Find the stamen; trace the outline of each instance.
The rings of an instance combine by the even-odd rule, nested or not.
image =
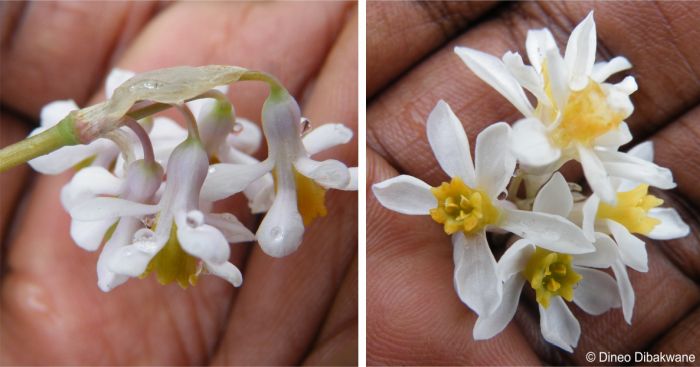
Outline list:
[[[497,223],[500,217],[500,211],[492,204],[487,195],[480,190],[471,188],[462,182],[459,177],[455,177],[448,183],[443,183],[438,187],[430,188],[436,198],[438,203],[438,207],[430,210],[430,215],[435,221],[444,225],[444,229],[447,234],[452,234],[460,230],[467,234],[474,233],[482,229],[487,225]]]
[[[648,211],[663,204],[663,200],[651,195],[647,194],[649,185],[645,184],[641,184],[629,191],[617,193],[617,198],[616,205],[612,206],[604,202],[600,203],[596,216],[599,219],[610,219],[623,225],[632,233],[648,235],[661,221],[648,215]]]
[[[557,253],[538,247],[529,260],[522,275],[530,282],[531,287],[536,291],[536,301],[546,309],[549,305],[549,301],[552,296],[560,296],[568,301],[573,301],[573,296],[574,286],[583,278],[573,270],[572,265],[573,257],[570,255]]]

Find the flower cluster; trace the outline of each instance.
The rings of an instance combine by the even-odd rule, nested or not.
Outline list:
[[[201,274],[214,274],[237,286],[242,284],[242,273],[229,261],[230,243],[258,241],[266,254],[277,257],[289,255],[300,245],[305,228],[317,217],[326,215],[325,193],[328,188],[357,190],[357,168],[349,168],[337,160],[316,161],[309,156],[351,140],[353,132],[342,124],[326,124],[308,131],[308,120],[302,118],[296,101],[286,90],[273,84],[262,111],[262,132],[255,123],[236,117],[234,108],[226,96],[226,87],[211,88],[211,84],[225,84],[206,68],[219,73],[222,67],[212,67],[167,69],[136,75],[129,71],[114,69],[106,81],[107,102],[80,110],[73,101],[57,101],[44,106],[41,115],[41,126],[33,131],[31,137],[52,128],[68,116],[93,116],[85,126],[101,126],[109,115],[120,108],[118,127],[104,130],[88,143],[64,147],[29,161],[33,169],[46,174],[57,174],[75,167],[77,172],[61,191],[61,202],[71,217],[71,236],[78,245],[88,251],[94,251],[104,244],[97,265],[98,286],[106,293],[133,277],[144,277],[153,272],[161,284],[176,282],[184,288],[195,284]],[[212,213],[213,203],[240,192],[246,196],[252,213],[266,213],[256,234],[250,231],[230,213]],[[178,108],[184,118],[187,129],[167,117],[150,116],[136,120],[123,112],[135,110],[124,100],[135,100],[134,106],[153,101]],[[268,158],[261,162],[252,156],[260,148],[263,136],[267,142]],[[104,108],[106,112],[90,115],[90,109]],[[161,105],[150,103],[146,109]]]
[[[501,59],[470,48],[456,46],[455,51],[471,71],[505,97],[524,116],[511,126],[503,122],[490,125],[477,136],[473,163],[467,137],[459,120],[444,101],[439,101],[427,119],[427,138],[440,166],[452,179],[434,188],[413,176],[402,175],[373,185],[373,191],[382,206],[408,215],[430,215],[452,238],[455,268],[454,283],[459,298],[479,316],[472,333],[475,339],[489,339],[502,331],[514,316],[522,289],[528,283],[539,306],[541,333],[547,341],[571,353],[578,342],[581,327],[566,303],[573,302],[586,313],[597,315],[621,306],[626,321],[631,324],[634,302],[634,291],[628,278],[627,267],[643,273],[648,270],[645,243],[639,236],[655,239],[670,239],[686,236],[690,229],[674,209],[661,207],[664,201],[648,193],[649,185],[663,190],[676,187],[670,171],[652,163],[653,147],[651,142],[642,143],[626,152],[619,152],[620,147],[633,139],[625,120],[634,110],[629,95],[638,88],[631,75],[616,84],[605,82],[611,75],[631,67],[627,59],[618,56],[607,62],[595,63],[596,31],[592,12],[572,31],[563,58],[549,29],[532,30],[527,34],[526,49],[530,65],[525,65],[519,53],[507,52]],[[566,181],[557,170],[569,160],[580,161],[591,194],[586,196],[581,186]],[[488,231],[510,232],[518,238],[497,261],[489,246],[486,235]]]

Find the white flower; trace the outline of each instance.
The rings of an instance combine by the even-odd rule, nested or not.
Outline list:
[[[503,193],[515,169],[515,161],[509,150],[511,129],[506,123],[496,123],[483,130],[476,138],[475,165],[472,161],[468,140],[460,122],[444,101],[439,101],[427,120],[427,134],[430,145],[442,169],[453,179],[434,188],[412,176],[403,175],[372,185],[373,192],[381,204],[391,210],[410,215],[430,215],[437,222],[443,224],[446,233],[452,235],[455,267],[454,284],[460,299],[479,315],[488,315],[501,303],[502,283],[496,272],[496,262],[487,242],[486,231],[500,229],[516,234],[553,251],[578,254],[593,251],[593,247],[578,227],[561,216],[512,209],[512,204],[497,198]]]
[[[563,59],[548,28],[528,31],[526,47],[531,66],[525,65],[519,53],[506,52],[502,60],[479,51],[463,47],[456,47],[455,51],[473,72],[509,100],[526,117],[513,125],[513,151],[524,170],[533,174],[551,173],[568,160],[575,159],[581,162],[587,181],[599,197],[614,204],[615,196],[609,176],[634,179],[665,189],[676,187],[670,171],[648,162],[640,162],[615,151],[632,138],[627,125],[624,121],[634,110],[629,95],[637,90],[637,84],[631,75],[615,85],[604,82],[610,75],[630,68],[631,64],[623,57],[616,57],[608,62],[595,63],[596,41],[595,25],[592,11],[573,31],[569,39]],[[523,87],[537,99],[537,105],[534,109],[524,92]]]
[[[652,239],[665,240],[683,237],[689,234],[690,228],[681,218],[677,211],[672,208],[661,208],[662,200],[648,193],[648,185],[630,180],[614,180],[613,185],[617,199],[615,205],[606,204],[594,193],[586,201],[582,208],[582,227],[587,236],[591,237],[594,231],[612,234],[619,247],[623,264],[643,273],[648,270],[645,243],[632,234],[640,234]],[[650,163],[653,159],[653,143],[645,142],[631,149],[626,155],[631,159]]]
[[[634,295],[625,272],[623,278],[617,281],[604,272],[592,268],[606,268],[614,266],[619,256],[615,244],[609,237],[602,234],[596,234],[594,244],[596,251],[584,254],[571,254],[545,249],[536,242],[526,239],[517,240],[504,254],[499,261],[497,267],[499,278],[505,282],[502,301],[493,313],[479,316],[473,331],[474,338],[478,340],[491,338],[502,331],[514,316],[522,288],[527,281],[536,293],[536,299],[539,305],[541,332],[545,339],[570,353],[577,344],[581,326],[563,301],[572,301],[589,314],[598,315],[621,305],[620,293],[625,290],[623,297],[632,296],[632,305]],[[573,198],[563,177],[557,172],[536,197],[533,210],[567,217],[573,206]]]
[[[120,223],[128,219],[129,223],[124,224],[126,235],[115,236],[114,248],[109,247],[109,257],[104,261],[108,270],[118,275],[137,277],[153,269],[161,283],[176,281],[183,287],[195,283],[202,268],[197,259],[202,261],[204,270],[223,278],[238,287],[242,281],[242,274],[228,259],[230,253],[229,242],[251,241],[255,236],[230,214],[210,214],[199,207],[200,190],[207,172],[208,158],[202,144],[192,136],[178,146],[173,152],[168,165],[167,180],[163,194],[158,204],[152,205],[116,198],[102,197],[89,200],[71,209],[71,217],[78,220],[100,220],[121,218]],[[127,234],[134,228],[132,219],[148,218],[155,214],[154,224],[149,228],[138,229],[131,240]]]
[[[285,91],[273,89],[262,110],[263,130],[268,143],[268,158],[259,163],[247,165],[241,164],[218,164],[211,167],[204,186],[203,199],[212,201],[222,199],[242,190],[259,178],[272,171],[275,181],[275,197],[255,236],[264,252],[273,257],[283,257],[295,251],[301,243],[305,226],[318,215],[325,215],[324,197],[326,188],[346,189],[352,180],[350,170],[342,163],[336,160],[328,160],[321,162],[312,160],[302,141],[300,123],[301,118],[298,103]]]

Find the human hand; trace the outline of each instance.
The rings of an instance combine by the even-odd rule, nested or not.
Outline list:
[[[0,342],[0,358],[4,364],[319,364],[355,364],[357,356],[357,218],[354,193],[329,191],[327,198],[329,215],[312,223],[298,252],[283,259],[270,258],[256,246],[233,244],[231,261],[243,270],[244,284],[240,290],[215,277],[202,278],[197,286],[184,291],[174,284],[162,286],[152,278],[131,281],[105,295],[96,286],[95,265],[98,253],[88,253],[76,246],[69,236],[70,219],[59,203],[59,191],[72,174],[32,177],[25,166],[0,175],[2,190],[2,224],[4,245]],[[37,120],[41,106],[55,99],[74,99],[81,107],[101,100],[100,85],[113,65],[138,72],[176,65],[230,64],[266,71],[278,77],[302,105],[303,114],[315,124],[340,121],[357,131],[357,10],[350,4],[287,4],[179,3],[164,5],[149,3],[3,3],[2,72],[2,146],[21,139],[31,129],[24,120]],[[266,90],[262,85],[250,84],[232,87],[229,96],[239,115],[257,121]],[[223,202],[220,209],[232,212],[252,230],[258,225],[243,199],[237,197]],[[327,154],[356,166],[356,140]]]
[[[374,98],[368,102],[368,194],[372,184],[403,173],[415,176],[434,186],[447,179],[432,154],[425,136],[425,120],[437,101],[444,98],[463,123],[473,147],[476,134],[493,121],[515,122],[520,116],[506,100],[468,70],[452,50],[455,45],[466,46],[499,56],[509,49],[522,53],[527,30],[548,27],[562,47],[573,27],[593,8],[597,17],[599,60],[621,55],[631,60],[640,89],[631,96],[637,110],[627,121],[635,137],[655,141],[657,163],[672,170],[678,187],[675,191],[653,193],[678,210],[691,227],[691,236],[671,241],[648,241],[649,273],[628,272],[637,296],[632,326],[626,324],[619,309],[594,317],[571,307],[581,324],[582,334],[575,352],[570,355],[545,342],[540,335],[536,304],[532,293],[526,291],[513,323],[491,340],[474,342],[471,333],[477,316],[461,303],[452,285],[453,262],[450,241],[439,226],[423,217],[407,217],[384,209],[370,193],[367,206],[367,326],[368,364],[587,364],[586,352],[632,353],[640,351],[699,354],[692,329],[700,322],[698,277],[700,269],[697,214],[700,194],[692,178],[698,176],[698,148],[691,138],[698,130],[688,122],[700,117],[696,107],[700,91],[697,72],[700,66],[700,52],[693,48],[690,36],[697,28],[691,19],[698,9],[680,4],[650,4],[526,3],[495,7],[489,3],[407,4],[368,4],[368,94]],[[570,181],[582,178],[577,164],[564,167]],[[500,244],[492,247],[498,256],[505,248],[505,238],[496,238]]]

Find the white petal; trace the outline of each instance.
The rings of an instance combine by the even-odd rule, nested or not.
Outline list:
[[[61,203],[68,212],[75,205],[99,195],[103,195],[118,196],[122,190],[122,186],[124,181],[116,177],[109,171],[101,167],[87,167],[77,172],[68,184],[64,186],[61,192]]]
[[[101,244],[108,229],[114,224],[115,220],[113,219],[104,219],[106,220],[90,221],[86,221],[72,220],[71,223],[70,233],[72,238],[78,246],[88,251],[95,251]]]
[[[528,240],[524,239],[520,239],[513,243],[500,258],[497,265],[497,272],[500,280],[505,281],[524,270],[532,254],[535,250],[535,246]]]
[[[617,285],[614,279],[606,273],[598,270],[576,267],[575,271],[581,275],[582,279],[575,288],[573,301],[583,310],[592,315],[599,315],[613,308],[621,307],[621,301]]]
[[[227,241],[231,243],[247,242],[255,240],[255,235],[242,224],[233,214],[227,213],[217,213],[215,214],[205,214],[205,222],[210,225],[221,231]]]
[[[439,100],[427,119],[427,135],[430,145],[437,160],[443,170],[451,177],[460,177],[464,183],[471,187],[475,186],[475,174],[468,140],[465,132],[459,120],[445,101]]]
[[[461,231],[452,236],[453,251],[461,256],[455,257],[454,286],[461,300],[470,308],[480,316],[491,314],[496,308],[500,304],[503,290],[501,281],[496,273],[496,263],[487,241],[485,231],[475,234],[466,237]]]
[[[623,262],[628,266],[640,272],[648,272],[648,264],[647,253],[644,242],[632,234],[622,225],[614,221],[607,219],[606,223],[616,242],[620,251],[620,255]]]
[[[571,353],[578,342],[580,335],[580,324],[571,312],[561,297],[551,297],[549,307],[545,309],[542,305],[539,305],[540,317],[540,322],[541,332],[545,340]]]
[[[690,228],[682,219],[676,210],[672,208],[654,208],[649,211],[649,216],[658,219],[662,222],[655,226],[651,232],[646,236],[650,238],[660,240],[666,240],[684,237],[690,233]]]
[[[543,186],[535,198],[533,206],[533,211],[541,212],[560,216],[567,218],[573,206],[573,199],[568,185],[561,173],[555,172],[551,179]]]
[[[596,248],[594,252],[587,253],[574,256],[573,262],[575,265],[599,268],[606,268],[611,266],[614,262],[618,260],[618,248],[614,241],[607,235],[600,233],[595,233],[595,241],[593,244]]]
[[[208,201],[215,201],[225,198],[242,191],[252,182],[271,170],[274,164],[274,160],[268,159],[257,164],[216,164],[209,167],[209,171],[202,188],[201,193],[201,198]]]
[[[620,82],[613,85],[613,89],[619,92],[620,94],[628,96],[638,90],[638,86],[634,77],[632,76],[627,76]]]
[[[600,146],[609,147],[617,149],[622,145],[629,143],[632,139],[631,133],[627,124],[623,121],[619,126],[618,130],[613,130],[606,133],[602,135],[595,139],[594,144],[596,146]]]
[[[339,161],[330,159],[323,161],[318,161],[302,156],[293,163],[298,172],[307,177],[312,179],[324,187],[337,188],[346,187],[350,180],[350,174],[347,166]]]
[[[112,236],[106,243],[102,251],[99,256],[96,267],[98,279],[98,286],[102,291],[107,292],[122,284],[127,281],[130,277],[121,274],[117,274],[111,271],[108,265],[117,250],[122,247],[129,244],[134,233],[142,225],[140,221],[132,218],[121,219]]]
[[[351,140],[353,136],[353,131],[342,124],[336,123],[328,123],[313,129],[301,139],[307,152],[311,155],[313,155],[338,145],[345,144]]]
[[[350,175],[350,179],[349,184],[342,188],[338,188],[341,190],[350,191],[357,191],[358,189],[358,167],[350,167],[349,170]]]
[[[94,221],[120,217],[141,216],[156,213],[159,208],[157,205],[150,205],[139,203],[117,198],[99,197],[74,206],[70,211],[71,217],[75,220]]]
[[[615,277],[617,281],[618,289],[620,295],[623,312],[624,317],[627,323],[631,325],[635,300],[634,290],[629,279],[626,267],[621,261],[616,261],[612,267]]]
[[[502,59],[509,72],[513,75],[521,86],[532,93],[536,97],[537,101],[549,105],[550,103],[545,91],[543,78],[533,66],[528,66],[524,65],[522,58],[519,54],[508,51],[504,55]]]
[[[596,248],[588,241],[581,230],[571,222],[562,217],[554,215],[543,213],[503,209],[504,218],[498,226],[514,234],[527,239],[541,247],[557,252],[571,254],[578,254],[590,252]]]
[[[645,160],[645,161],[652,162],[654,157],[654,149],[652,141],[646,141],[636,145],[630,149],[627,153],[630,156]]]
[[[590,241],[594,241],[595,237],[594,235],[595,231],[595,227],[596,217],[600,201],[597,195],[593,194],[586,200],[583,206],[583,215],[582,228],[586,236]]]
[[[551,49],[544,55],[546,56],[547,68],[549,79],[549,85],[551,89],[551,93],[554,100],[554,105],[562,112],[566,105],[570,92],[569,71],[564,60],[556,49]]]
[[[273,257],[284,257],[294,252],[301,244],[304,232],[304,227],[302,219],[297,206],[296,193],[293,177],[288,173],[278,169],[276,174],[278,179],[278,188],[276,196],[272,206],[265,216],[256,233],[256,237],[263,251],[267,254]]]
[[[568,41],[564,58],[571,75],[571,88],[575,91],[583,89],[588,83],[593,67],[595,61],[596,45],[596,30],[595,23],[593,19],[593,10],[587,16],[572,32]]]
[[[545,28],[541,29],[535,30],[529,30],[527,34],[526,45],[526,50],[530,64],[535,67],[538,72],[540,72],[547,52],[553,49],[558,53],[559,51],[553,36],[549,30]]]
[[[227,240],[221,232],[211,225],[203,224],[203,213],[197,210],[194,210],[187,213],[181,212],[176,216],[177,230],[177,237],[183,250],[190,254],[207,262],[218,264],[224,263],[228,260],[230,253],[230,247]],[[198,216],[200,219],[193,219]]]
[[[255,123],[243,118],[238,117],[235,122],[242,127],[239,131],[229,135],[227,138],[227,144],[247,154],[253,154],[259,150],[262,139],[262,133],[260,127]]]
[[[523,164],[534,167],[540,167],[548,165],[557,160],[561,155],[561,150],[551,145],[547,135],[545,126],[537,119],[528,118],[519,120],[513,125],[512,132],[512,144],[511,149],[519,161]]]
[[[581,163],[585,177],[589,185],[600,199],[610,204],[614,204],[616,200],[616,195],[605,167],[594,151],[581,145],[577,146]]]
[[[105,87],[106,98],[108,99],[112,97],[114,90],[118,87],[123,83],[134,76],[136,74],[133,72],[128,70],[116,68],[113,68],[108,76],[106,80]]]
[[[208,272],[224,279],[233,285],[233,286],[238,287],[242,284],[243,278],[241,273],[239,269],[230,262],[225,262],[221,264],[217,264],[205,262],[205,265]]]
[[[515,158],[509,149],[511,141],[511,130],[509,125],[505,123],[496,123],[489,126],[485,129],[477,136],[475,153],[476,167],[476,176],[477,186],[486,191],[492,199],[496,198],[504,191],[514,172],[516,163]]]
[[[628,117],[634,112],[634,105],[630,98],[630,94],[637,90],[637,85],[632,76],[629,76],[620,83],[613,85],[605,83],[601,85],[601,89],[606,96],[606,102],[612,110],[616,111],[620,115],[623,120]]]
[[[525,280],[522,276],[515,276],[505,282],[502,300],[498,307],[493,313],[489,315],[479,316],[473,330],[473,336],[475,340],[482,340],[489,339],[501,332],[512,319],[517,309],[518,302]]]
[[[511,103],[526,117],[531,117],[533,113],[533,109],[523,90],[515,78],[509,72],[501,60],[495,57],[477,50],[464,47],[455,47],[454,50],[471,70],[481,79],[495,89]]]
[[[29,136],[33,135],[57,124],[71,112],[80,109],[73,100],[58,100],[49,103],[42,107],[40,114],[40,118],[41,130],[35,129]]]
[[[274,187],[274,182],[271,174],[267,173],[250,185],[243,191],[244,195],[248,198],[249,202],[248,204],[253,214],[257,214],[267,212],[272,205],[275,196]]]
[[[601,83],[608,79],[610,76],[621,71],[629,69],[633,66],[631,64],[625,57],[617,56],[610,60],[611,61],[595,63],[592,70],[591,75],[591,79],[599,83]]]
[[[35,170],[44,174],[54,175],[65,171],[85,160],[96,155],[97,153],[92,145],[75,145],[73,146],[66,146],[47,154],[28,161],[29,165]]]
[[[672,174],[670,170],[640,158],[622,152],[604,151],[601,150],[596,152],[602,161],[605,168],[609,172],[611,176],[618,177],[633,181],[647,183],[651,185],[663,189],[670,189],[676,187]]]
[[[372,190],[378,201],[385,207],[389,209],[403,214],[414,215],[428,215],[430,210],[437,207],[437,202],[435,197],[430,190],[430,186],[422,181],[414,177],[406,175],[401,175],[373,185]]]

